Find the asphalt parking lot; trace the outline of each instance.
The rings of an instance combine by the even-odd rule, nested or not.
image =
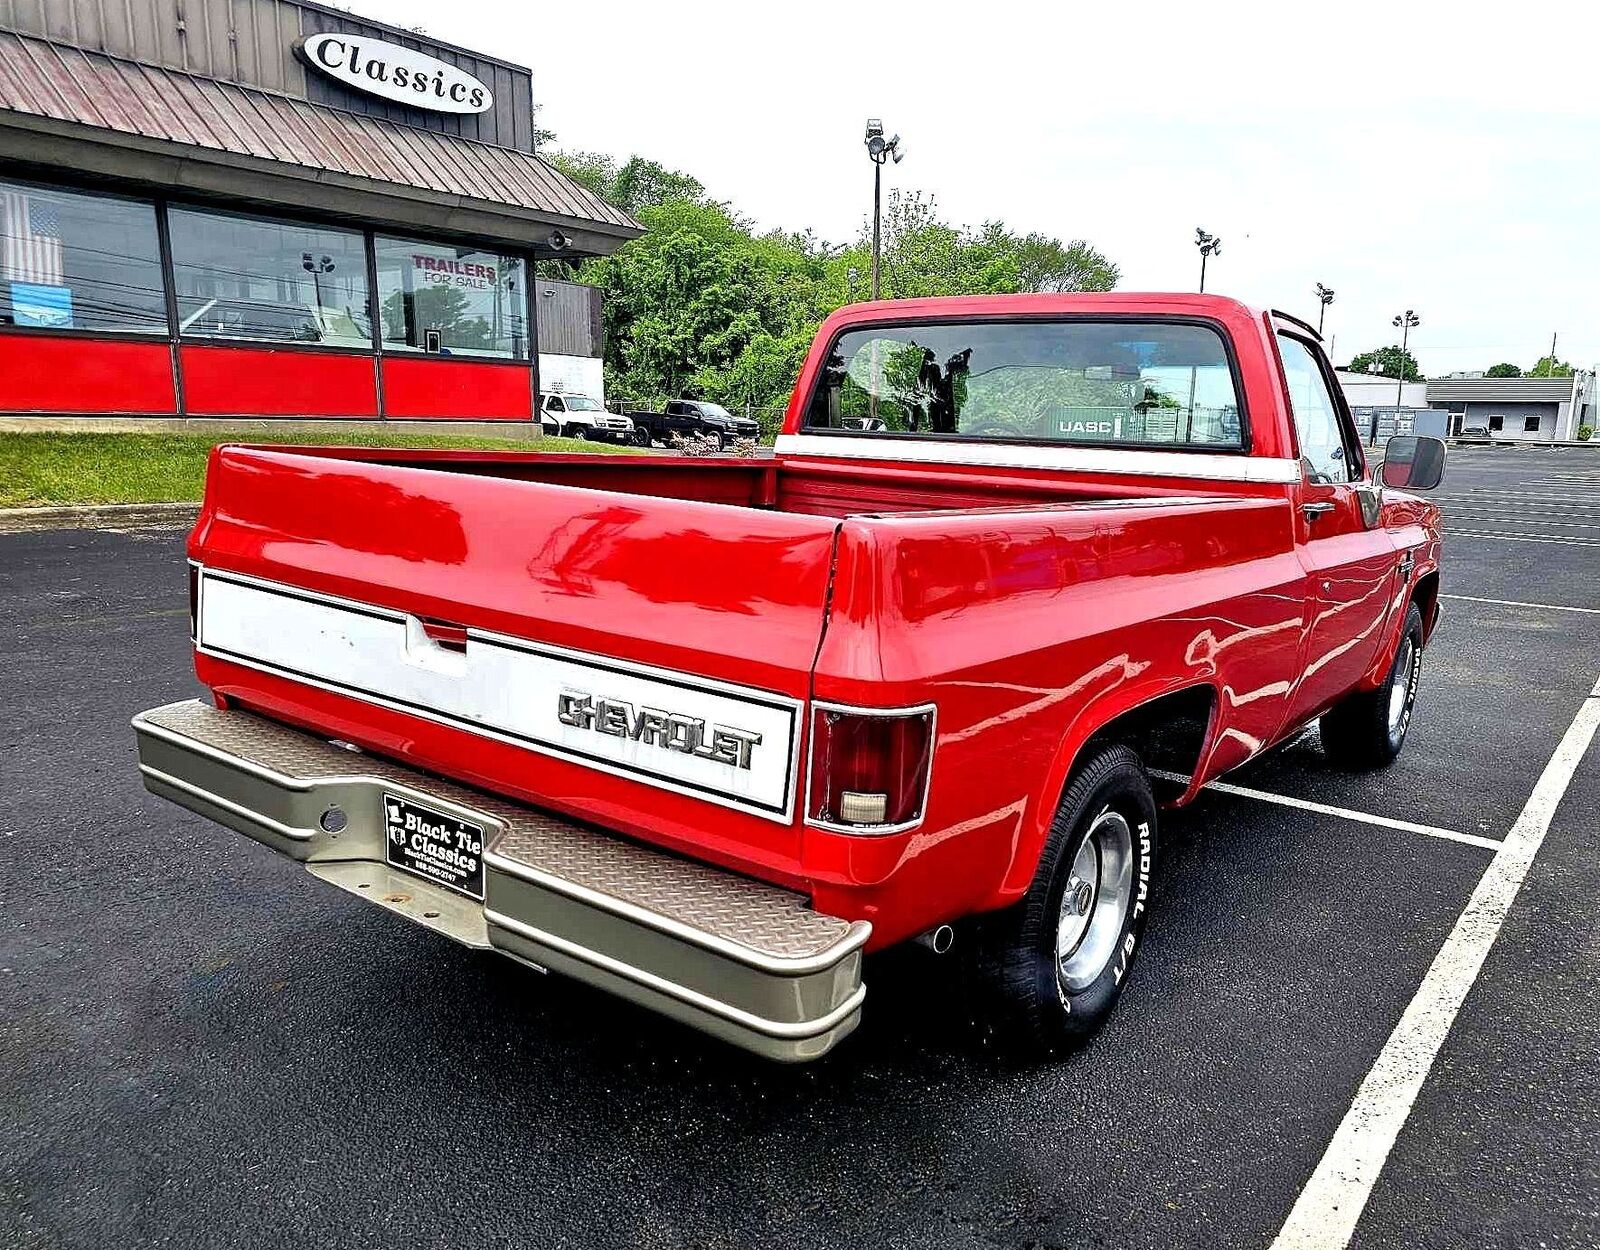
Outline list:
[[[773,1068],[591,991],[453,946],[318,883],[265,850],[143,793],[134,770],[130,714],[192,693],[178,533],[44,532],[0,537],[0,626],[10,727],[0,751],[0,1246],[232,1245],[1242,1247],[1327,1245],[1359,1194],[1355,1247],[1600,1245],[1600,849],[1600,746],[1575,739],[1600,674],[1600,455],[1587,451],[1455,450],[1439,498],[1447,514],[1444,622],[1428,654],[1412,739],[1391,770],[1361,777],[1329,771],[1314,735],[1246,769],[1165,825],[1168,855],[1139,973],[1107,1031],[1086,1051],[1050,1067],[1022,1068],[994,1058],[952,984],[952,964],[917,951],[888,953],[869,965],[866,1022],[846,1046],[809,1068]],[[1436,1056],[1427,1041],[1451,993],[1465,996]],[[1519,888],[1501,924],[1483,919],[1508,871]]]

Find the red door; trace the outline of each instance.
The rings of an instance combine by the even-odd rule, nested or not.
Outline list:
[[[1306,617],[1299,682],[1290,702],[1290,724],[1308,720],[1353,688],[1372,664],[1387,614],[1397,553],[1386,531],[1378,525],[1377,493],[1366,472],[1348,410],[1338,401],[1332,377],[1323,355],[1307,340],[1281,333],[1278,340],[1299,448],[1302,474],[1296,521],[1299,555],[1307,576]]]

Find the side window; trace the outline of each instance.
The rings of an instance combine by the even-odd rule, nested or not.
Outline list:
[[[1287,381],[1290,402],[1300,446],[1301,461],[1308,481],[1318,483],[1343,483],[1354,479],[1355,468],[1340,427],[1337,407],[1323,374],[1309,348],[1297,339],[1280,335],[1279,344]]]
[[[677,401],[670,401],[666,407],[666,414],[670,416],[678,416],[684,414],[685,405]]]
[[[552,397],[549,401],[549,410],[553,412],[565,412],[565,407],[564,401],[558,397]]]

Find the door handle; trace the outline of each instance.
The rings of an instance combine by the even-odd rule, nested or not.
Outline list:
[[[1307,521],[1315,521],[1318,517],[1334,511],[1335,506],[1332,502],[1324,501],[1302,503],[1301,509]]]

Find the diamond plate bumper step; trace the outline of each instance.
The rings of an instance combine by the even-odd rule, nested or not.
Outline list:
[[[864,994],[860,956],[871,926],[816,913],[799,894],[652,848],[333,743],[252,714],[189,701],[149,710],[133,719],[145,788],[246,835],[301,863],[315,876],[471,947],[495,949],[536,967],[570,975],[769,1058],[800,1062],[823,1054],[857,1026]],[[485,827],[483,903],[386,863],[383,800],[386,792]],[[323,821],[332,808],[343,818]]]

